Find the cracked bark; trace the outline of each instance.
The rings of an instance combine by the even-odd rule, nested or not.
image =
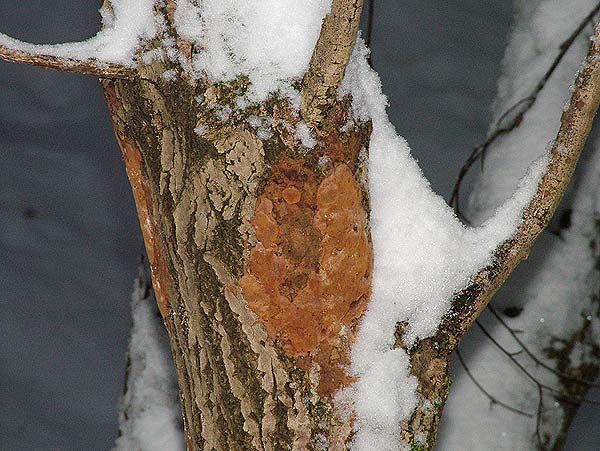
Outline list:
[[[166,68],[159,61],[142,68],[135,80],[106,80],[102,82],[133,190],[151,266],[156,295],[170,337],[179,383],[188,450],[319,450],[326,444],[331,451],[345,451],[353,431],[347,413],[334,406],[333,394],[353,381],[344,371],[359,319],[369,300],[372,265],[372,249],[369,232],[366,168],[370,123],[352,123],[349,98],[338,100],[334,96],[355,40],[360,8],[349,31],[353,33],[344,56],[329,87],[326,111],[321,110],[317,145],[309,150],[296,140],[294,130],[300,119],[282,99],[274,98],[242,112],[234,111],[223,122],[221,113],[230,105],[245,82],[242,78],[227,85],[195,81],[182,74],[172,83],[160,77]],[[266,139],[245,121],[249,116],[270,117],[270,138]],[[165,17],[170,18],[174,3],[166,2]],[[329,59],[330,47],[314,53]]]
[[[337,91],[354,45],[362,3],[358,0],[334,0],[302,83],[301,116],[317,135],[317,145],[309,150],[296,140],[294,130],[300,119],[283,99],[275,97],[241,111],[229,107],[247,82],[242,78],[225,85],[192,79],[175,63],[157,61],[134,70],[115,67],[104,73],[88,61],[66,62],[0,48],[0,58],[63,70],[103,75],[102,83],[133,191],[152,271],[154,291],[169,334],[179,381],[187,447],[190,451],[261,450],[346,450],[352,437],[352,414],[336,407],[332,394],[353,381],[344,371],[360,318],[369,301],[372,265],[366,168],[370,123],[355,123],[349,112],[351,98],[337,99]],[[401,426],[401,437],[408,446],[424,451],[433,449],[441,412],[449,389],[448,359],[452,350],[518,262],[525,258],[535,238],[547,223],[571,175],[600,99],[599,47],[594,43],[586,66],[578,78],[570,109],[565,113],[547,174],[513,238],[497,249],[495,262],[476,276],[470,286],[458,294],[452,310],[436,334],[408,350],[401,340],[403,325],[399,325],[396,343],[410,354],[411,372],[419,380],[419,406]],[[249,116],[270,117],[269,139],[248,124]],[[168,0],[159,10],[170,27],[175,1]],[[187,58],[194,49],[184,39],[175,40]],[[177,69],[177,79],[168,82],[162,76],[166,69]]]
[[[165,60],[134,68],[97,64],[92,59],[74,60],[41,53],[33,46],[17,47],[9,37],[0,48],[1,59],[53,69],[100,76],[133,191],[150,263],[155,294],[169,334],[179,383],[188,450],[306,450],[315,449],[346,450],[353,431],[347,413],[337,409],[332,398],[336,390],[353,382],[345,371],[358,321],[369,300],[372,266],[372,249],[369,231],[366,168],[370,123],[354,123],[349,112],[350,99],[337,100],[336,93],[354,44],[360,16],[361,1],[333,0],[333,13],[327,16],[302,92],[317,102],[302,109],[311,125],[318,125],[318,144],[309,151],[296,140],[294,130],[300,119],[284,100],[275,97],[222,120],[213,105],[230,106],[244,82],[243,78],[226,85],[193,80],[183,68]],[[166,32],[174,36],[183,56],[190,58],[193,47],[176,35],[173,25],[174,0],[154,9],[165,18]],[[270,138],[266,139],[245,121],[251,115],[270,118]],[[176,68],[178,80],[169,82],[161,77],[165,70]],[[161,42],[143,42],[143,50],[150,50]]]
[[[352,428],[332,403],[332,394],[351,381],[344,371],[357,323],[369,299],[372,255],[368,224],[368,199],[366,193],[366,150],[370,133],[369,123],[338,129],[349,120],[348,99],[338,102],[329,116],[331,127],[323,130],[317,146],[307,153],[286,124],[298,121],[283,100],[274,100],[221,122],[207,104],[225,105],[233,96],[232,88],[177,80],[176,85],[159,79],[153,72],[137,80],[106,80],[102,82],[132,185],[152,269],[156,294],[171,340],[180,386],[188,450],[310,450],[327,441],[331,450],[345,450]],[[245,120],[250,115],[272,117],[271,138],[263,141]]]
[[[347,64],[353,51],[360,23],[363,0],[332,0],[330,13],[325,17],[320,35],[314,49],[308,70],[304,77],[302,84],[302,94],[301,115],[309,126],[318,127],[327,116],[327,112],[335,102],[338,88],[344,76]]]

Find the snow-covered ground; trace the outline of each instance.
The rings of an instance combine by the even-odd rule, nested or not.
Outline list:
[[[0,348],[2,361],[0,387],[8,420],[0,422],[0,449],[108,449],[116,433],[116,409],[124,374],[125,350],[129,329],[129,293],[141,244],[127,184],[99,90],[94,80],[2,64],[0,68],[3,101],[0,111],[0,126],[5,174],[1,177],[0,275],[4,288],[2,302],[6,304],[1,330],[6,338]],[[441,6],[435,0],[399,2],[389,0],[376,2],[373,62],[382,75],[384,91],[390,96],[391,117],[401,135],[406,137],[436,191],[447,196],[459,167],[471,146],[481,140],[487,128],[489,104],[494,96],[497,76],[511,15],[511,2],[450,1]],[[0,31],[31,42],[55,42],[87,38],[95,32],[95,11],[63,0],[52,3],[6,1],[0,8]],[[38,7],[47,11],[39,22],[32,14]]]
[[[142,246],[131,194],[98,82],[93,77],[73,76],[0,62],[0,151],[2,162],[0,173],[0,301],[3,311],[0,323],[0,450],[39,450],[53,451],[110,449],[116,436],[118,417],[118,402],[122,391],[130,323],[130,303],[137,258]],[[52,42],[89,36],[97,26],[96,2],[69,2],[3,1],[0,5],[0,28],[14,35],[38,42]]]

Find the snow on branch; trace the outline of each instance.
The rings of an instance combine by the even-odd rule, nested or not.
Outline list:
[[[533,197],[523,212],[521,223],[510,239],[499,246],[495,252],[494,263],[480,271],[469,285],[457,295],[451,312],[439,329],[439,334],[447,336],[442,340],[454,347],[486,306],[494,294],[520,262],[527,258],[534,242],[549,222],[568,185],[589,133],[600,102],[600,23],[596,28],[586,60],[577,76],[569,105],[562,115],[560,127],[556,138],[551,148],[546,171],[541,180]]]
[[[81,52],[85,50],[85,43],[78,44],[36,45],[22,42],[0,33],[0,58],[6,61],[37,66],[50,69],[67,72],[94,75],[105,78],[134,78],[136,69],[119,64],[102,62],[92,57],[87,57]]]
[[[0,33],[0,59],[12,62],[32,65],[67,72],[95,75],[104,78],[134,78],[137,74],[136,66],[138,61],[138,55],[143,43],[152,40],[160,30],[161,18],[155,13],[154,0],[113,0],[105,2],[100,11],[103,27],[95,36],[85,41],[50,45],[40,45],[23,42]]]

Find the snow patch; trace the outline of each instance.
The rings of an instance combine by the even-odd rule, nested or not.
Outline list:
[[[177,73],[176,70],[172,69],[170,69],[165,71],[164,71],[162,75],[163,79],[167,80],[168,81],[175,81],[177,77]]]
[[[304,121],[298,123],[296,131],[295,136],[302,144],[304,146],[310,149],[314,148],[317,143],[313,133],[309,128]]]
[[[494,216],[479,228],[465,228],[442,198],[433,192],[414,159],[405,140],[397,135],[386,114],[387,99],[381,92],[381,83],[376,73],[369,68],[366,60],[367,52],[363,43],[359,40],[339,94],[351,93],[353,97],[353,112],[358,119],[374,121],[369,154],[369,185],[371,205],[371,228],[374,251],[374,263],[372,297],[362,321],[357,339],[352,351],[351,373],[359,379],[355,386],[356,429],[353,451],[396,450],[402,447],[399,436],[400,424],[413,410],[418,403],[415,378],[409,374],[409,356],[402,350],[394,348],[396,324],[407,323],[404,340],[408,346],[434,334],[442,319],[449,310],[454,294],[467,285],[477,272],[492,261],[493,252],[499,244],[510,238],[521,219],[522,212],[535,192],[548,160],[547,153],[532,165],[513,196],[499,208]]]
[[[194,128],[194,132],[199,136],[203,136],[206,132],[207,131],[207,127],[204,125],[202,124]]]
[[[232,0],[205,0],[201,2],[190,0],[179,0],[175,16],[175,23],[179,34],[197,44],[200,51],[194,55],[193,67],[198,74],[206,74],[211,81],[230,81],[241,75],[249,76],[250,87],[246,95],[250,101],[258,102],[266,99],[268,95],[277,91],[286,96],[297,97],[297,93],[290,82],[300,80],[306,71],[321,28],[322,20],[329,11],[331,0],[250,0],[243,2]]]
[[[132,311],[133,323],[129,348],[128,385],[127,390],[122,400],[120,420],[120,434],[112,451],[130,451],[139,449],[146,451],[185,451],[185,445],[181,428],[181,413],[178,395],[178,387],[170,353],[166,332],[157,312],[156,301],[152,295],[143,269],[140,269],[140,276],[136,281],[132,301]]]

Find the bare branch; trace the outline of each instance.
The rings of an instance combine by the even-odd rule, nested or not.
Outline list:
[[[515,129],[519,127],[525,115],[535,104],[540,93],[546,85],[567,52],[580,34],[598,12],[600,12],[600,1],[581,22],[566,40],[562,42],[559,48],[559,52],[542,78],[537,84],[530,95],[518,101],[502,114],[496,123],[495,128],[484,142],[475,147],[461,168],[450,197],[449,203],[454,209],[458,217],[468,222],[460,210],[460,189],[464,178],[474,163],[480,159],[483,167],[483,163],[487,149],[499,138]],[[504,125],[502,125],[507,117],[516,112],[510,121]]]
[[[458,348],[455,353],[459,361],[465,372],[465,373],[483,395],[488,398],[491,406],[498,405],[514,413],[531,418],[533,415],[523,411],[499,400],[488,392],[475,377],[470,370],[461,354]]]
[[[593,120],[600,103],[600,26],[598,24],[584,65],[576,79],[572,96],[568,108],[562,115],[560,128],[551,150],[546,172],[539,184],[536,193],[522,214],[522,221],[512,237],[496,249],[493,263],[480,271],[466,288],[456,295],[452,310],[439,329],[436,340],[449,350],[453,350],[472,324],[489,302],[493,295],[519,263],[527,258],[534,242],[549,222],[568,185],[592,125]]]
[[[61,56],[59,49],[65,48],[65,44],[53,45],[37,45],[25,43],[14,39],[0,33],[0,59],[10,62],[25,64],[66,72],[93,75],[103,78],[120,78],[130,79],[136,77],[136,69],[118,64],[101,62],[91,58],[81,59],[74,56],[68,56],[67,52]]]
[[[576,384],[584,385],[588,387],[600,388],[600,384],[596,383],[593,381],[587,380],[572,376],[556,369],[545,363],[532,352],[518,336],[516,332],[505,322],[494,308],[489,303],[488,308],[489,311],[518,344],[521,348],[523,352],[533,360],[535,364],[545,369],[561,379],[562,380]]]
[[[359,26],[363,0],[333,0],[330,13],[324,19],[320,35],[312,55],[309,68],[302,81],[302,96],[301,115],[308,125],[314,127],[319,125],[325,117],[328,110],[337,97],[337,90],[344,76],[345,70],[353,50]]]
[[[548,385],[541,382],[522,364],[493,337],[482,324],[478,319],[475,323],[486,337],[491,341],[493,345],[503,353],[512,363],[518,367],[521,372],[537,386],[550,392],[555,399],[568,403],[575,404],[588,404],[596,406],[600,406],[600,401],[596,401],[574,396],[568,396],[562,393],[560,389]]]

